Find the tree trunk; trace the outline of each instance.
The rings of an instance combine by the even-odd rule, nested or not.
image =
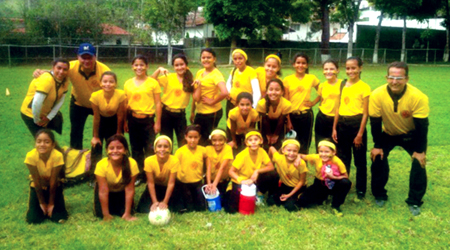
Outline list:
[[[444,2],[445,8],[446,30],[446,43],[443,56],[443,60],[444,62],[448,62],[449,60],[449,52],[450,34],[450,13],[449,0],[445,0]]]
[[[233,64],[232,63],[232,52],[235,48],[236,50],[237,44],[237,38],[234,36],[233,35],[231,42],[230,48],[229,59],[229,65]]]
[[[378,56],[379,42],[380,38],[381,26],[384,14],[382,10],[379,17],[378,27],[377,25],[375,40],[374,50],[373,57],[373,63],[376,64],[378,63]]]
[[[167,64],[170,65],[171,65],[172,55],[171,37],[171,33],[169,32],[167,32],[168,44],[167,49],[168,47],[167,58]]]
[[[401,61],[404,62],[406,61],[406,33],[407,29],[406,24],[406,14],[403,18],[404,26],[403,24],[402,37],[402,42],[401,57]]]
[[[328,1],[326,0],[322,0],[320,8],[322,13],[321,24],[322,28],[321,47],[321,61],[323,62],[331,57],[329,50],[330,29],[329,16]]]
[[[353,38],[354,26],[354,22],[350,22],[348,28],[348,37],[349,37],[347,49],[347,58],[352,57],[353,45]]]

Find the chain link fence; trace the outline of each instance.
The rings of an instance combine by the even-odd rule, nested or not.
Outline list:
[[[0,66],[6,66],[25,65],[29,64],[34,65],[51,62],[55,58],[59,57],[72,58],[76,57],[78,46],[40,45],[0,45]],[[112,46],[100,45],[95,47],[97,48],[97,60],[109,63],[129,63],[133,57],[139,54],[146,55],[151,63],[160,64],[167,64],[168,50],[167,46]],[[244,48],[249,58],[250,64],[255,66],[262,65],[266,56],[270,54],[277,53],[281,54],[282,64],[286,65],[291,64],[291,58],[297,53],[302,52],[307,54],[310,58],[310,63],[314,65],[321,64],[321,56],[319,48],[310,49],[292,48]],[[444,50],[440,49],[406,49],[406,62],[419,64],[428,63],[432,64],[443,63],[443,56]],[[383,64],[395,61],[399,61],[401,56],[401,50],[387,49],[378,49],[378,62]],[[183,53],[188,57],[190,62],[195,63],[199,62],[200,54],[202,47],[192,48],[172,47],[172,54]],[[217,55],[217,65],[225,65],[231,63],[231,49],[228,47],[213,47]],[[358,48],[353,50],[353,56],[359,56],[366,63],[372,63],[373,57],[374,49]],[[344,63],[347,57],[347,49],[341,48],[329,49],[332,58],[336,60],[340,63]]]

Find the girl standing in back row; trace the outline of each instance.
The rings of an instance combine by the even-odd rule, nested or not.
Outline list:
[[[363,62],[359,57],[349,57],[346,62],[346,73],[349,78],[341,92],[340,100],[336,109],[336,113],[333,128],[332,138],[338,145],[337,155],[344,163],[348,173],[350,173],[352,154],[352,150],[356,169],[356,188],[357,196],[354,202],[358,202],[365,197],[367,182],[367,138],[366,125],[368,117],[368,110],[369,98],[371,91],[370,86],[363,82],[360,78]]]

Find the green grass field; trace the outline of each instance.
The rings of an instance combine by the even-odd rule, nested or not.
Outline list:
[[[389,200],[384,208],[377,208],[370,190],[370,165],[369,170],[369,189],[364,202],[354,204],[355,190],[351,190],[343,206],[344,218],[333,217],[329,204],[293,213],[289,213],[282,208],[272,207],[259,208],[254,216],[230,215],[223,212],[215,213],[206,212],[175,215],[167,227],[156,227],[149,224],[146,214],[138,214],[139,221],[127,222],[116,217],[111,223],[104,223],[93,216],[93,189],[85,184],[65,190],[66,205],[70,215],[69,220],[63,225],[46,222],[40,225],[28,225],[25,221],[28,199],[28,170],[23,163],[26,153],[34,147],[33,140],[20,117],[19,109],[31,80],[31,75],[36,66],[0,67],[0,84],[2,93],[8,87],[12,95],[0,97],[0,118],[1,140],[3,148],[0,153],[1,168],[0,189],[2,193],[0,201],[0,249],[32,248],[41,249],[57,248],[66,249],[122,248],[133,249],[149,248],[158,249],[323,249],[331,248],[348,249],[448,249],[450,234],[450,172],[448,163],[450,134],[447,130],[450,126],[448,111],[450,107],[449,67],[415,65],[410,67],[410,82],[429,96],[431,109],[428,148],[428,187],[421,215],[413,217],[404,201],[407,197],[411,159],[404,150],[396,148],[390,155],[390,179],[387,185]],[[363,68],[362,79],[374,89],[385,82],[386,66],[368,66]],[[126,79],[134,76],[128,64],[109,64],[118,75],[121,89]],[[67,99],[62,111],[65,119],[63,135],[56,137],[61,146],[68,145],[70,126]],[[92,118],[89,118],[85,131],[84,146],[88,147],[92,134]],[[320,67],[311,68],[311,73],[324,80]],[[144,189],[142,184],[136,191],[135,201],[139,198]],[[290,69],[283,69],[284,77],[294,72]],[[231,68],[221,68],[222,73],[227,76]],[[369,135],[369,150],[374,145]],[[313,172],[307,175],[310,182],[313,178]],[[341,72],[339,77],[344,78],[346,72]],[[191,66],[194,73],[199,67]],[[38,65],[48,69],[50,65]],[[226,126],[223,118],[220,126]],[[149,71],[156,69],[154,64]]]

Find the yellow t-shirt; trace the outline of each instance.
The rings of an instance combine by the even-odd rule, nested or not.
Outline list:
[[[307,74],[299,81],[295,74],[286,77],[283,81],[285,89],[289,91],[289,95],[287,99],[292,103],[292,110],[298,110],[302,111],[310,109],[310,107],[303,106],[304,101],[310,101],[310,97],[312,88],[314,88],[319,85],[319,80],[315,75]]]
[[[102,74],[106,71],[110,71],[109,67],[100,62],[96,61],[95,71],[88,76],[85,75],[78,60],[70,61],[70,67],[68,76],[72,84],[72,94],[76,100],[75,104],[79,105],[84,107],[91,108],[90,98],[92,93],[101,89],[100,82]]]
[[[51,173],[53,168],[58,167],[64,165],[64,159],[62,153],[54,149],[52,151],[49,158],[45,164],[39,157],[38,150],[34,149],[27,153],[24,163],[32,166],[36,166],[40,177],[40,181],[41,187],[45,188],[49,187],[50,183]],[[31,179],[30,187],[35,187],[34,181],[31,175],[29,175],[30,181]]]
[[[394,112],[394,103],[387,90],[387,84],[381,86],[374,90],[370,98],[369,107],[369,115],[373,117],[382,117],[383,131],[390,135],[399,135],[407,133],[415,129],[413,118],[427,118],[429,114],[429,104],[428,97],[415,87],[408,83],[405,88],[407,88],[404,94],[398,101],[397,112]]]
[[[258,120],[259,116],[258,112],[254,109],[252,108],[249,113],[247,118],[244,122],[244,120],[240,112],[240,111],[239,107],[235,107],[229,111],[229,116],[227,120],[227,127],[231,129],[231,121],[235,121],[237,126],[236,130],[236,134],[241,135],[239,134],[244,134],[250,127],[251,123],[256,123]]]
[[[213,146],[207,146],[206,149],[206,154],[209,159],[211,162],[211,181],[214,181],[215,178],[222,162],[223,161],[229,159],[229,160],[233,160],[233,152],[231,146],[225,143],[223,148],[218,154],[216,151]],[[232,161],[230,161],[229,164],[224,171],[228,171],[229,167],[230,166]]]
[[[276,171],[277,171],[281,181],[286,185],[290,187],[294,187],[299,183],[301,174],[302,174],[309,171],[308,170],[305,162],[302,159],[298,168],[295,167],[294,164],[288,164],[286,160],[286,156],[277,152],[276,151],[273,155],[272,161],[276,166]]]
[[[101,177],[105,177],[107,182],[108,186],[110,192],[116,192],[124,190],[126,186],[122,181],[122,169],[117,176],[114,170],[112,165],[108,159],[109,158],[103,158],[102,160],[97,163],[94,174]],[[129,157],[129,162],[131,173],[131,177],[133,177],[139,174],[139,170],[137,164],[135,160]]]
[[[238,171],[238,176],[244,180],[249,179],[253,175],[254,171],[266,166],[270,161],[270,159],[268,155],[264,149],[260,148],[258,150],[257,154],[257,158],[255,162],[253,162],[250,156],[249,150],[250,149],[246,148],[238,154],[233,162],[232,167],[236,168]],[[232,179],[233,182],[239,184],[237,180]]]
[[[69,83],[67,78],[62,84],[57,84],[54,78],[50,73],[45,73],[37,78],[32,80],[29,86],[27,94],[22,104],[21,108],[21,112],[28,117],[33,118],[32,110],[31,108],[32,102],[36,92],[40,92],[46,94],[46,97],[43,103],[41,111],[41,116],[47,116],[57,101],[61,99],[63,94],[67,92]]]
[[[167,186],[169,179],[170,175],[173,173],[177,173],[178,170],[180,166],[178,158],[172,155],[170,155],[168,161],[163,165],[162,170],[157,160],[157,156],[153,154],[153,156],[148,157],[145,159],[144,166],[145,164],[144,171],[146,172],[153,173],[154,177],[154,180],[155,184],[164,185],[162,186]]]
[[[125,95],[127,99],[129,109],[138,114],[151,115],[155,113],[155,107],[154,94],[158,94],[162,92],[156,80],[150,77],[148,77],[146,81],[137,87],[133,77],[125,82],[124,89]]]
[[[239,69],[234,70],[234,74],[231,91],[230,92],[231,101],[235,106],[236,104],[236,100],[238,95],[242,92],[247,92],[253,95],[253,91],[251,83],[252,80],[257,78],[256,72],[255,71],[252,67],[248,66],[247,65],[243,72],[240,72]],[[233,69],[230,73],[230,78],[233,71]]]
[[[267,86],[266,80],[267,82],[266,76],[266,72],[264,67],[259,67],[255,70],[257,77],[257,78],[259,82],[261,92],[266,92],[266,84]],[[278,75],[275,77],[278,79],[280,79]],[[254,100],[255,102],[259,100]]]
[[[206,69],[202,69],[197,72],[195,80],[201,80],[201,95],[211,99],[215,99],[219,94],[220,91],[218,85],[221,82],[225,82],[222,74],[216,67],[214,70],[205,76],[202,76]],[[205,104],[200,101],[196,103],[196,108],[198,113],[203,114],[209,114],[214,113],[222,108],[220,101],[212,106]]]
[[[364,98],[370,96],[371,90],[369,85],[360,80],[356,83],[348,87],[344,87],[341,94],[341,100],[339,110],[339,115],[344,116],[353,116],[363,114],[363,102]]]
[[[178,80],[176,73],[172,73],[166,76],[160,76],[158,79],[160,86],[163,87],[163,94],[161,99],[162,103],[172,109],[185,109],[189,103],[190,99],[191,93],[188,93],[183,90],[183,83]]]
[[[204,172],[203,169],[204,160],[207,156],[206,153],[206,149],[202,146],[198,146],[193,154],[189,149],[187,145],[184,145],[176,151],[175,155],[178,159],[180,163],[180,167],[177,173],[177,179],[184,183],[192,183],[197,182],[202,180]]]
[[[312,165],[315,165],[315,168],[316,172],[315,177],[318,179],[323,180],[321,173],[321,169],[324,164],[319,155],[320,154],[310,154],[305,156],[307,162]],[[334,156],[331,161],[331,163],[337,165],[341,174],[342,174],[346,173],[346,168],[343,162],[336,156]]]
[[[269,112],[266,112],[266,101],[264,98],[259,101],[256,108],[257,112],[264,114],[268,114],[269,119],[277,119],[282,115],[286,115],[290,113],[291,113],[292,109],[291,102],[290,102],[282,96],[278,105],[275,111],[273,109],[271,105],[269,108]]]
[[[107,102],[104,96],[104,91],[102,90],[97,91],[93,93],[90,99],[91,102],[97,106],[98,106],[99,110],[101,116],[106,117],[110,117],[115,115],[118,111],[120,103],[121,103],[126,99],[124,91],[122,90],[115,89],[115,91],[109,102]]]
[[[318,90],[318,95],[321,96],[322,100],[319,107],[320,111],[324,114],[328,116],[335,116],[336,108],[337,105],[339,100],[340,92],[340,88],[342,80],[343,79],[338,79],[336,83],[333,85],[329,84],[328,81],[326,81],[320,84]]]

